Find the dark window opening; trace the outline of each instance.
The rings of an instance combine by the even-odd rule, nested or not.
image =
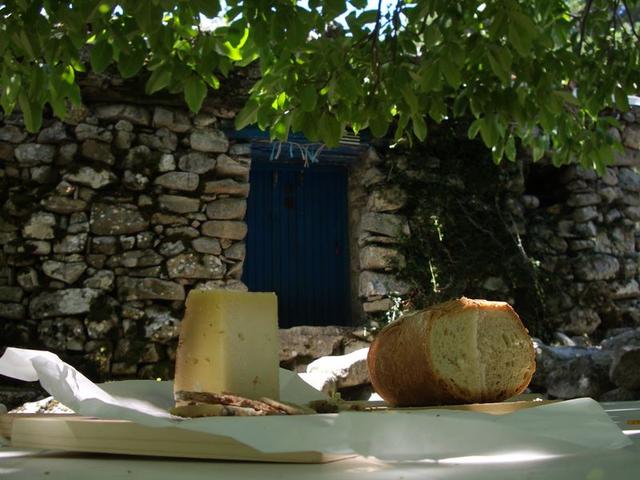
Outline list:
[[[567,189],[565,180],[567,171],[567,167],[556,167],[552,165],[543,165],[535,164],[530,166],[525,185],[525,194],[535,196],[539,199],[541,208],[548,208],[555,205],[566,203],[569,193]]]

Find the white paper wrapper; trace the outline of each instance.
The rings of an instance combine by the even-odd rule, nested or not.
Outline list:
[[[502,454],[517,451],[546,455],[572,454],[591,449],[616,449],[632,444],[596,402],[590,399],[577,399],[518,411],[510,414],[497,416],[473,412],[448,410],[368,412],[346,412],[338,414],[253,417],[216,417],[192,419],[177,419],[166,411],[173,403],[172,382],[132,381],[113,382],[97,385],[50,352],[8,348],[0,361],[0,374],[27,381],[38,381],[57,400],[82,415],[111,419],[125,419],[149,426],[163,427],[168,426],[231,437],[263,452],[295,452],[304,451],[371,456],[386,460],[414,460]],[[294,373],[281,369],[281,400],[302,403],[327,397],[305,383]]]

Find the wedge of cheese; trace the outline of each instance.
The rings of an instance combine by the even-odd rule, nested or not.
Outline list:
[[[262,293],[214,290],[191,290],[187,298],[185,315],[182,322],[176,360],[174,391],[221,393],[228,393],[254,399],[265,397],[279,399],[279,349],[277,307],[277,299],[275,293]]]

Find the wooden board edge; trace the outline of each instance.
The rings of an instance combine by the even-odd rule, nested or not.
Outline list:
[[[150,427],[123,420],[106,420],[77,416],[45,415],[14,415],[11,420],[11,446],[18,448],[32,448],[106,454],[180,458],[278,463],[329,463],[351,458],[355,455],[337,455],[318,452],[295,452],[269,453],[261,452],[231,438],[219,436],[172,427]]]
[[[510,401],[491,403],[459,404],[447,405],[424,406],[408,407],[394,407],[386,405],[382,402],[350,401],[345,402],[346,410],[383,412],[387,411],[402,412],[415,412],[435,410],[450,410],[469,411],[497,415],[501,415],[515,412],[519,410],[537,407],[558,402],[562,400],[540,400],[536,401],[528,400],[515,400]]]

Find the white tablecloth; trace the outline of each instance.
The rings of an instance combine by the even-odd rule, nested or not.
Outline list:
[[[117,479],[142,480],[189,480],[193,479],[222,480],[274,480],[278,479],[287,480],[347,480],[356,479],[379,480],[478,479],[497,480],[540,479],[635,480],[640,478],[640,426],[627,425],[627,419],[640,419],[640,402],[617,402],[602,404],[609,415],[633,441],[633,445],[622,449],[602,451],[586,451],[570,456],[536,456],[528,452],[519,450],[517,444],[502,456],[450,458],[438,461],[402,462],[385,462],[359,457],[321,465],[306,465],[200,461],[66,453],[17,449],[5,447],[0,448],[0,478],[5,479],[88,480],[113,480]]]

